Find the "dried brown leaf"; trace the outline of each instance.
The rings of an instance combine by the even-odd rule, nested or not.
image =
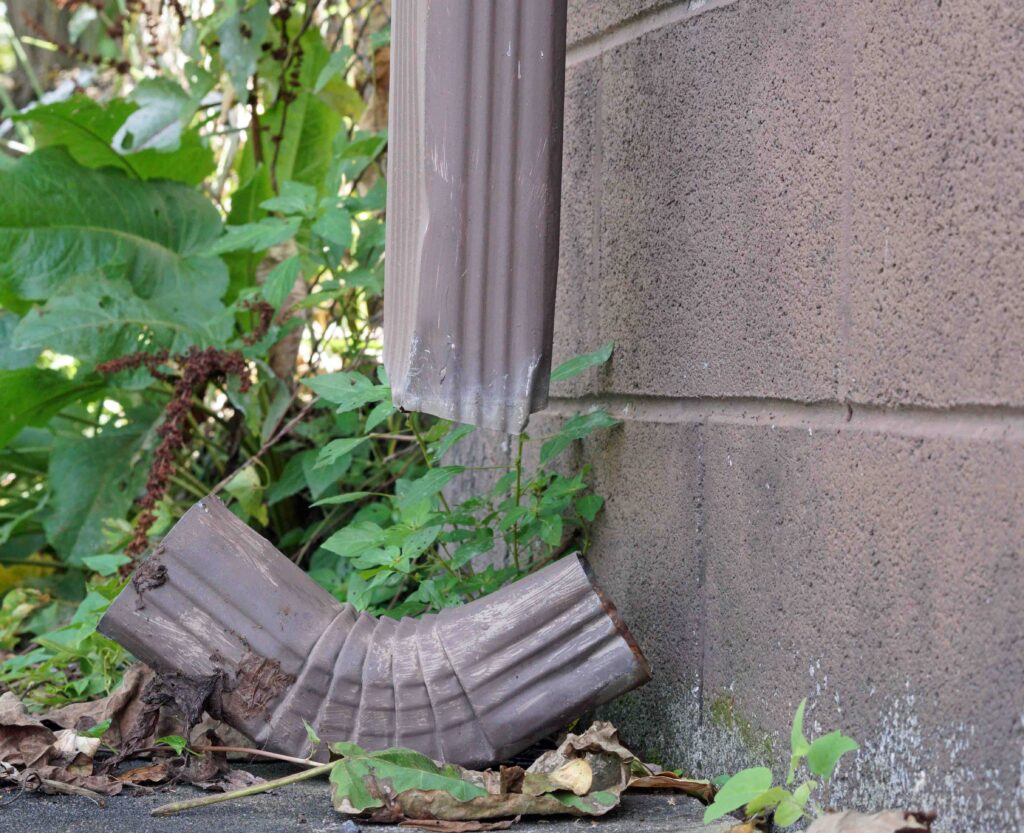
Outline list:
[[[137,767],[118,773],[114,778],[125,783],[138,784],[159,784],[169,780],[175,773],[177,768],[174,763],[168,760],[164,760],[155,763]]]
[[[713,800],[717,790],[711,782],[682,778],[670,772],[655,772],[651,774],[632,777],[627,786],[628,789],[663,789],[681,792],[700,800],[705,804],[710,804]]]
[[[579,758],[570,761],[547,776],[554,788],[570,790],[577,796],[583,796],[590,792],[593,781],[593,769],[585,758]]]
[[[103,733],[103,740],[112,746],[119,746],[127,736],[128,732],[135,724],[144,706],[140,699],[140,694],[152,677],[152,671],[139,662],[128,669],[120,685],[109,696],[85,703],[74,703],[48,712],[41,717],[49,722],[66,729],[86,731],[107,720],[111,721],[110,727]]]
[[[19,699],[11,691],[0,696],[0,761],[17,766],[31,766],[45,759],[56,740],[56,735],[37,718],[29,714]]]

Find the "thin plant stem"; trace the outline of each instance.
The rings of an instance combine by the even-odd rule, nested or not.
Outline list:
[[[169,816],[177,813],[262,793],[281,787],[327,774],[334,766],[333,762],[309,768],[298,773],[238,790],[179,802],[175,802],[159,806],[151,811],[151,816]]]
[[[519,508],[522,495],[522,465],[525,434],[520,433],[517,438],[517,452],[515,462],[515,471],[516,475],[515,484],[515,509]],[[520,559],[519,522],[518,519],[513,526],[513,561],[517,572],[521,570]]]
[[[260,757],[282,761],[306,767],[316,767],[321,765],[307,758],[301,758],[249,747],[226,746],[213,745],[215,746],[196,746],[191,748],[198,752],[216,752],[245,754],[256,757]]]

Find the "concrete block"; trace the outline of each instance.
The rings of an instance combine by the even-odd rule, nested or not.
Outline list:
[[[587,322],[599,341],[615,339],[618,345],[606,391],[681,396],[765,396],[817,401],[834,397],[837,323],[836,296],[841,190],[838,175],[840,74],[836,59],[841,37],[834,10],[811,0],[789,3],[736,3],[651,32],[604,54],[601,84],[602,224],[597,319]]]
[[[710,425],[702,430],[705,597],[705,644],[702,686],[706,722],[734,718],[738,727],[750,726],[748,748],[739,756],[721,744],[702,750],[707,771],[728,770],[746,761],[766,758],[768,736],[776,765],[785,759],[792,711],[805,695],[813,699],[808,721],[816,732],[840,728],[863,744],[857,759],[844,764],[829,803],[860,808],[903,806],[939,811],[945,831],[981,832],[1017,829],[1024,804],[1020,773],[1024,758],[1021,692],[1024,688],[1024,618],[1019,599],[1024,580],[1024,519],[1017,509],[1024,500],[1024,449],[1018,444],[791,428]],[[677,742],[686,749],[685,731]]]
[[[616,702],[607,715],[623,725],[626,738],[649,760],[670,761],[680,751],[669,745],[676,740],[671,731],[672,720],[684,716],[689,723],[697,721],[696,698],[691,695],[698,683],[703,645],[700,615],[701,569],[698,544],[701,534],[696,497],[699,493],[698,434],[695,426],[688,427],[628,422],[619,427],[596,435],[583,443],[582,459],[596,463],[592,476],[595,492],[606,497],[604,511],[598,516],[588,557],[602,585],[614,601],[654,669],[652,682]]]
[[[567,26],[567,41],[570,47],[576,43],[604,32],[640,14],[672,5],[686,5],[689,0],[569,0]]]
[[[593,288],[598,266],[597,260],[598,214],[597,196],[600,186],[600,150],[598,140],[600,109],[600,60],[595,60],[569,67],[566,74],[565,127],[563,147],[561,226],[553,354],[553,367],[574,356],[597,349],[601,343],[594,340],[598,335],[589,324],[596,316],[597,298]],[[551,394],[558,396],[578,395],[595,387],[600,371],[593,370],[575,379],[551,384]]]
[[[1021,292],[1021,263],[1024,256],[1024,113],[1020,101],[1024,70],[1024,6],[1013,0],[983,0],[973,3],[877,2],[861,0],[844,4],[851,43],[851,124],[849,321],[841,384],[852,400],[894,404],[1024,404],[1024,296]]]

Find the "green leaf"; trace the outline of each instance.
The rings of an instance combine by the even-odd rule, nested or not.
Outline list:
[[[76,734],[83,737],[90,738],[101,738],[112,723],[112,719],[107,719],[100,722],[88,729],[80,730],[76,730]]]
[[[713,803],[706,808],[703,819],[706,824],[738,809],[753,800],[772,787],[772,771],[765,767],[756,767],[742,770],[730,778],[719,790]]]
[[[590,494],[582,497],[577,500],[575,504],[576,511],[588,522],[593,522],[604,503],[604,498],[599,495]]]
[[[385,535],[381,527],[374,523],[360,520],[334,533],[321,546],[344,557],[354,557],[371,548],[377,547],[383,542]]]
[[[457,767],[450,765],[438,765],[424,755],[407,749],[396,748],[377,752],[361,754],[352,750],[334,766],[331,772],[332,801],[336,809],[349,813],[359,813],[370,808],[383,806],[382,800],[376,797],[368,786],[374,780],[387,784],[389,793],[398,794],[410,790],[446,792],[458,801],[468,801],[488,794],[486,790],[463,779]]]
[[[312,755],[322,743],[321,739],[314,728],[303,718],[303,724],[311,750],[309,754]]]
[[[347,472],[351,464],[351,456],[341,456],[332,463],[328,465],[317,467],[318,451],[310,450],[299,455],[301,462],[302,474],[313,498],[318,499],[341,479]]]
[[[808,769],[814,774],[826,779],[831,778],[842,755],[848,752],[856,750],[860,747],[853,739],[843,735],[838,730],[818,738],[811,744],[807,754],[807,761]]]
[[[540,516],[539,520],[540,524],[540,537],[544,542],[553,547],[557,546],[561,543],[563,528],[563,523],[561,515],[550,515],[546,516]]]
[[[91,316],[106,296],[118,297],[130,311],[137,302],[159,310],[160,318],[183,331],[196,321],[213,322],[225,313],[220,299],[228,283],[224,263],[201,252],[219,234],[221,225],[215,208],[196,191],[173,182],[136,182],[118,171],[83,169],[62,150],[51,147],[22,158],[9,172],[0,172],[0,187],[5,197],[0,203],[0,305],[13,309],[26,309],[26,301],[48,300],[47,309],[57,307],[66,327],[74,323],[74,309],[64,300],[74,286],[76,294],[91,281],[102,287],[88,304]],[[128,327],[138,336],[138,325]],[[22,343],[37,343],[26,336]]]
[[[342,371],[318,376],[305,380],[306,385],[328,402],[338,405],[338,412],[342,413],[353,410],[367,404],[391,399],[391,387],[374,384],[371,380],[359,373]]]
[[[121,567],[131,562],[130,558],[124,555],[115,553],[83,557],[82,562],[89,569],[104,577],[108,577],[116,574]]]
[[[322,499],[311,504],[312,506],[316,507],[332,505],[340,505],[354,502],[373,495],[375,493],[363,491],[354,491]]]
[[[791,756],[789,770],[787,776],[787,784],[792,784],[801,758],[807,755],[810,745],[803,733],[804,718],[807,701],[805,697],[799,704],[795,713],[791,731]]]
[[[610,342],[596,351],[578,356],[568,360],[557,367],[551,372],[550,381],[555,382],[562,381],[576,377],[589,368],[606,363],[611,356],[614,349],[614,342]]]
[[[456,444],[462,439],[475,431],[475,426],[466,424],[461,424],[453,423],[447,433],[438,441],[430,445],[429,449],[431,454],[432,461],[438,461]]]
[[[46,424],[50,418],[71,403],[95,394],[102,389],[102,383],[97,382],[84,384],[73,382],[57,371],[35,368],[25,368],[14,370],[0,370],[0,449],[10,443],[25,426],[41,426]]]
[[[184,128],[194,114],[198,103],[176,83],[166,78],[143,79],[131,93],[130,99],[140,106],[122,124],[112,138],[111,143],[115,150],[122,155],[132,154],[146,150],[175,151],[180,148]]]
[[[746,810],[747,817],[752,816],[762,811],[775,807],[784,800],[791,797],[789,792],[781,787],[772,787],[759,795],[747,803]]]
[[[814,782],[808,781],[799,786],[791,795],[787,794],[779,803],[774,814],[773,821],[775,826],[783,828],[793,825],[803,817],[809,800],[811,790],[817,786]]]
[[[0,310],[0,370],[16,370],[31,367],[35,364],[41,350],[37,349],[20,349],[13,346],[13,337],[15,329],[20,320],[18,316]]]
[[[405,488],[396,498],[396,503],[400,509],[417,503],[436,494],[456,476],[465,470],[462,466],[449,466],[431,469],[420,478],[407,484]]]
[[[319,451],[316,463],[314,467],[318,469],[333,465],[343,456],[350,455],[353,450],[367,441],[368,437],[358,437],[354,438],[346,438],[334,440],[330,442]]]
[[[102,553],[108,548],[103,533],[104,520],[109,519],[124,520],[147,477],[145,464],[134,459],[145,436],[145,426],[133,425],[125,428],[104,432],[94,437],[61,438],[56,441],[50,458],[48,476],[53,491],[52,512],[45,520],[44,527],[48,540],[63,559],[74,565],[80,565],[84,557]]]
[[[239,505],[245,515],[258,521],[261,525],[266,526],[269,521],[267,505],[263,501],[264,488],[259,475],[254,466],[250,465],[238,471],[224,487],[225,491],[238,500]]]
[[[799,806],[790,801],[784,801],[778,806],[773,817],[773,821],[776,826],[782,828],[788,827],[798,822],[804,813]]]
[[[270,17],[268,3],[264,0],[257,0],[247,6],[241,3],[242,8],[226,20],[217,30],[220,41],[220,56],[237,95],[244,102],[248,95],[248,79],[255,73],[261,53],[261,44],[266,38]]]
[[[351,245],[352,239],[352,217],[346,209],[334,206],[328,207],[312,226],[312,231],[331,243],[343,249],[347,249]]]
[[[292,238],[301,226],[301,219],[294,217],[286,218],[268,217],[258,222],[235,226],[226,226],[222,237],[207,247],[206,253],[213,255],[242,250],[257,252],[261,252]]]
[[[263,201],[259,206],[267,210],[288,214],[309,214],[314,208],[316,203],[317,191],[315,187],[301,182],[288,181],[283,183],[280,188],[280,194]]]
[[[205,145],[196,130],[186,130],[179,135],[179,148],[172,152],[153,150],[136,151],[127,156],[120,155],[112,145],[116,132],[137,110],[138,105],[125,99],[116,99],[103,106],[84,95],[76,95],[64,101],[36,107],[14,117],[18,121],[30,123],[37,148],[63,146],[79,165],[90,169],[108,167],[120,169],[134,178],[144,179],[167,179],[197,186],[215,167],[212,151]]]
[[[83,277],[68,281],[61,294],[40,307],[32,308],[15,329],[14,344],[22,348],[41,349],[46,348],[78,357],[88,367],[105,360],[136,351],[140,345],[140,335],[154,345],[181,350],[192,344],[209,345],[222,343],[230,334],[232,323],[230,316],[216,300],[209,310],[202,304],[203,287],[196,285],[143,299],[134,294],[121,283],[100,278],[88,279]],[[211,308],[219,317],[210,318]]]
[[[187,739],[179,735],[170,735],[161,737],[156,740],[157,745],[165,745],[170,747],[177,755],[181,755],[187,747],[188,743]]]
[[[267,275],[262,290],[263,297],[276,309],[280,309],[287,299],[300,273],[301,263],[299,256],[292,256],[277,264]]]
[[[389,399],[380,402],[373,408],[367,416],[366,422],[363,429],[367,432],[370,432],[397,411]]]
[[[545,464],[569,447],[573,441],[584,438],[597,429],[610,428],[619,425],[621,421],[614,418],[602,410],[597,410],[590,413],[578,415],[567,422],[556,436],[546,441],[542,446],[540,456],[540,464]]]
[[[326,86],[329,81],[340,73],[346,67],[353,56],[353,50],[346,45],[341,47],[338,51],[331,53],[330,57],[319,73],[313,87],[313,92],[318,93]]]

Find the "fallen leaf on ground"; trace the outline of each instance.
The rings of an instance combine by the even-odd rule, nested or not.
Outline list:
[[[113,777],[123,782],[134,784],[160,784],[169,779],[173,774],[176,768],[171,761],[165,760],[154,763],[133,768],[118,773]]]
[[[540,756],[526,771],[516,766],[481,772],[450,765],[439,765],[419,753],[400,748],[368,753],[351,743],[332,744],[332,751],[343,756],[331,772],[332,800],[336,811],[385,823],[428,820],[465,822],[530,815],[553,815],[600,816],[617,806],[629,779],[635,756],[619,742],[614,726],[600,721],[582,734],[569,734],[559,747]]]
[[[682,792],[700,800],[705,804],[711,804],[718,789],[708,781],[689,779],[680,777],[671,772],[656,771],[645,775],[634,775],[627,785],[627,789],[664,789]]]
[[[931,825],[935,818],[935,814],[892,810],[871,814],[867,814],[850,811],[825,815],[815,820],[806,833],[913,833],[913,831],[931,831]]]
[[[37,718],[29,714],[19,699],[11,691],[0,696],[0,761],[17,766],[31,766],[44,757],[56,741],[56,735]]]
[[[110,724],[102,735],[102,740],[115,748],[121,745],[136,722],[144,706],[140,698],[141,693],[154,674],[145,665],[138,663],[127,670],[121,683],[110,695],[96,700],[80,703],[74,703],[46,712],[41,718],[60,727],[81,732],[89,730],[109,720]]]
[[[28,789],[83,795],[93,798],[116,795],[126,788],[178,779],[205,789],[227,792],[261,783],[262,779],[243,770],[232,769],[223,753],[167,759],[119,773],[115,770],[123,757],[153,743],[155,733],[181,731],[193,717],[175,713],[175,702],[169,702],[165,691],[157,692],[154,674],[141,664],[129,669],[121,686],[109,696],[90,702],[73,704],[39,715],[31,715],[13,693],[7,692],[0,699],[0,780],[17,783]],[[117,754],[104,760],[95,759],[101,748],[122,744]],[[224,745],[212,729],[206,732],[213,745]],[[54,731],[49,725],[63,727]]]

